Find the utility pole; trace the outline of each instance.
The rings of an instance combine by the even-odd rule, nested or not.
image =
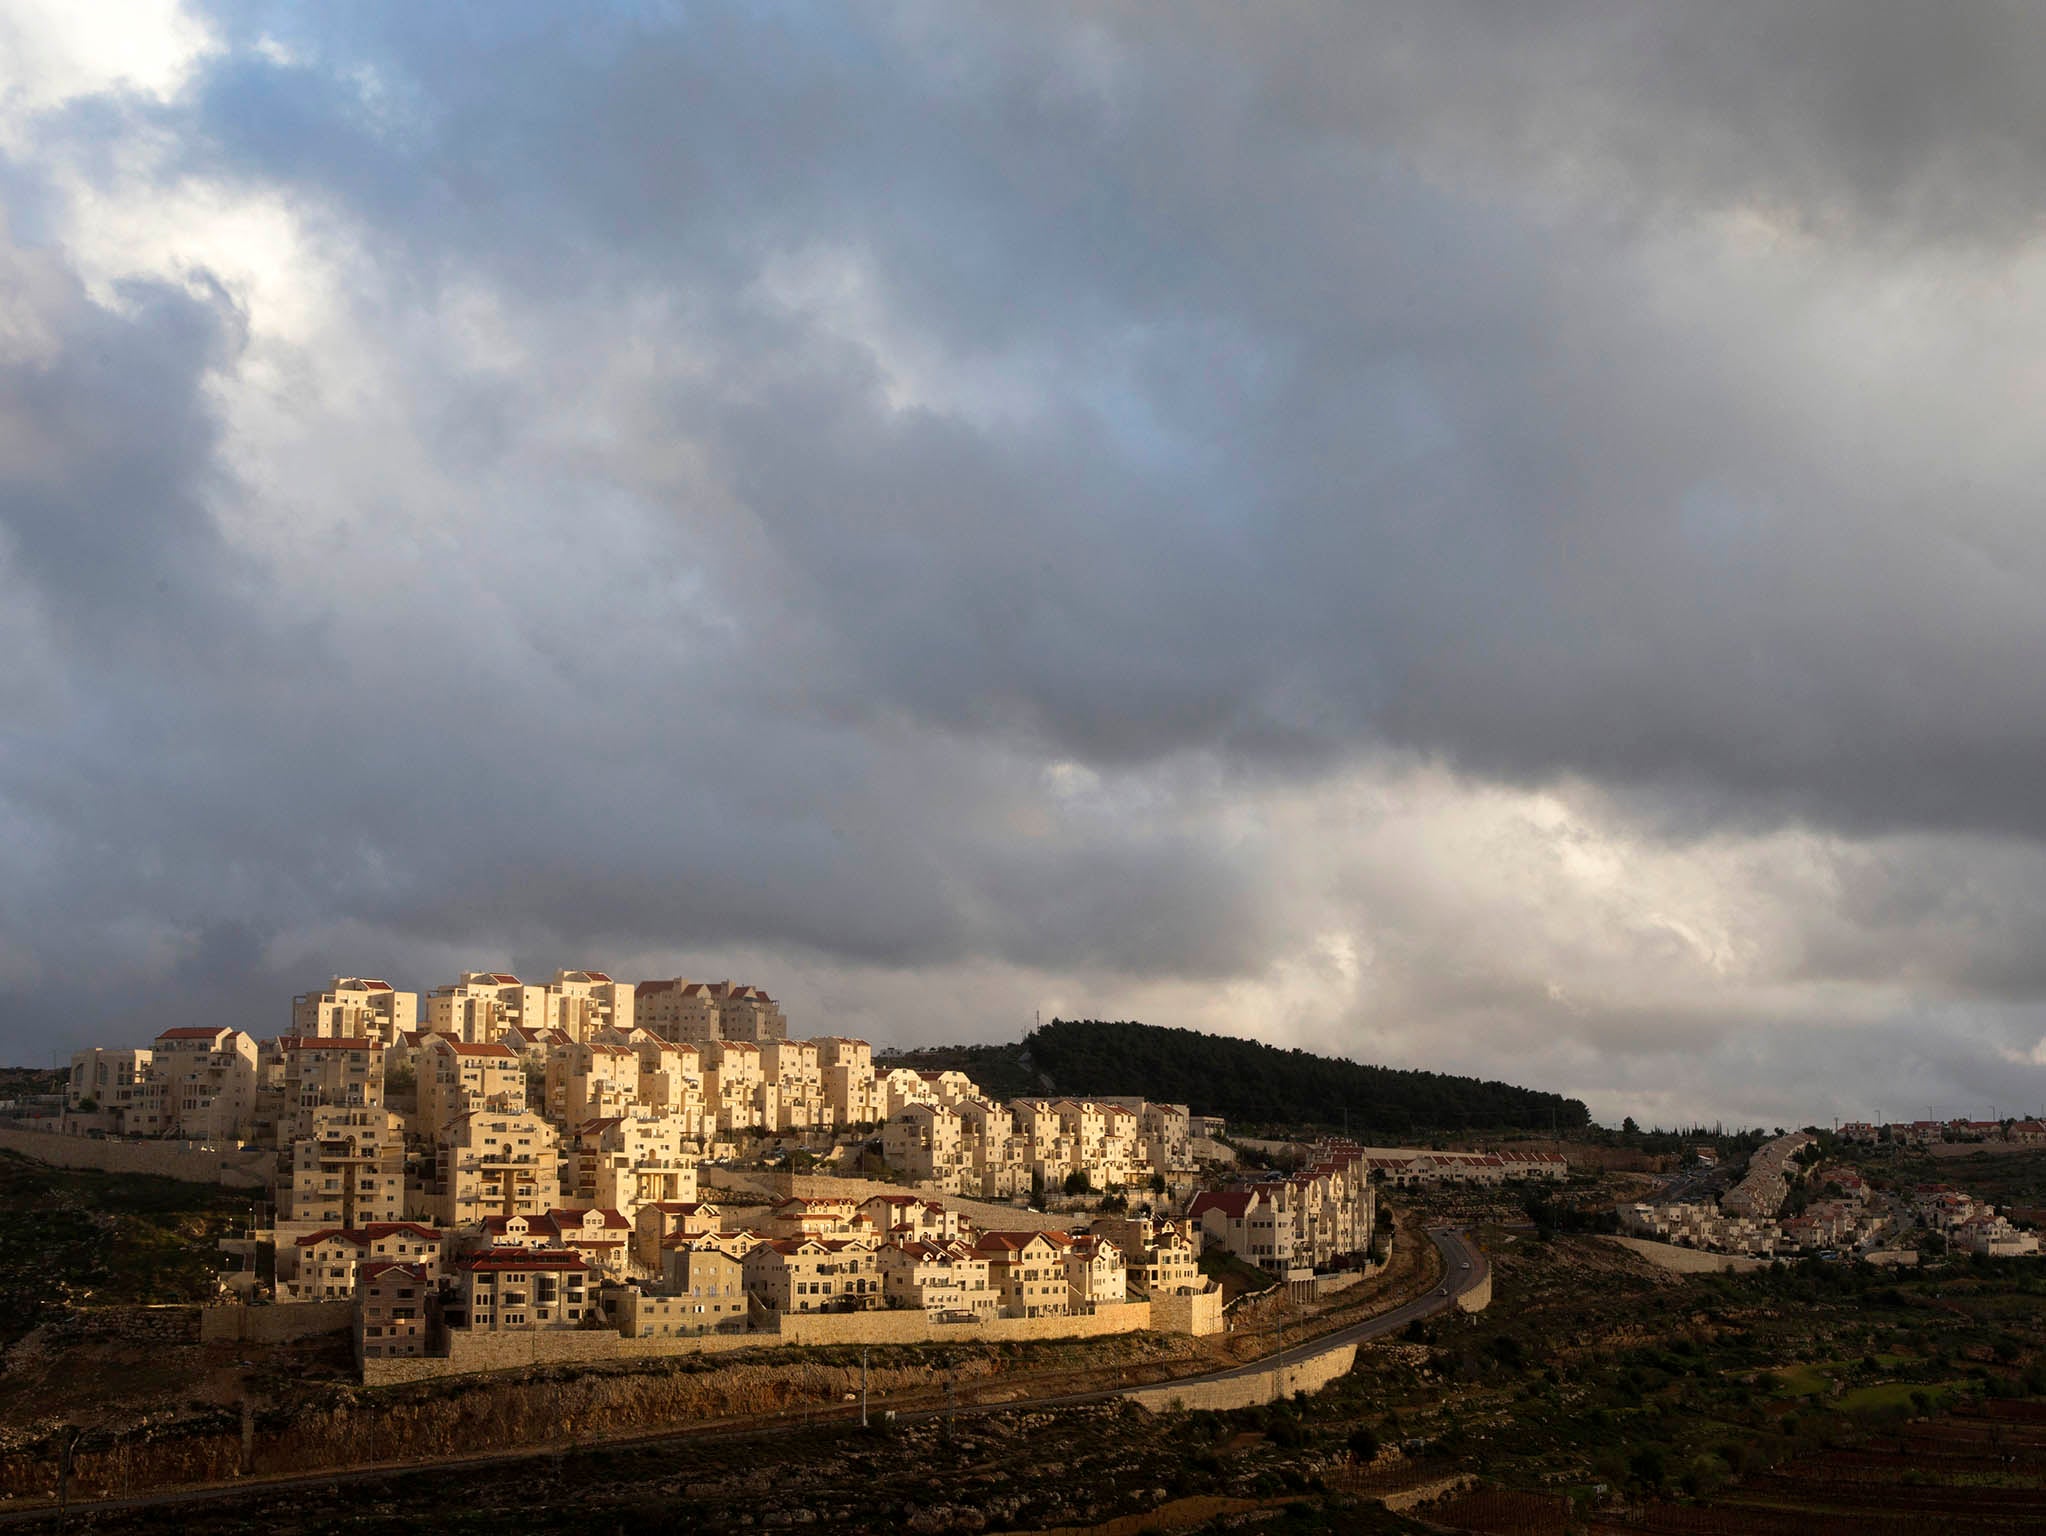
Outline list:
[[[868,1406],[868,1350],[863,1347],[862,1354],[861,1403],[861,1426],[864,1431],[869,1426]]]

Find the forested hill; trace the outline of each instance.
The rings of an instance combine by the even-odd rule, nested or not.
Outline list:
[[[932,1048],[905,1054],[900,1060],[918,1067],[958,1067],[999,1098],[1029,1094],[1132,1095],[1189,1105],[1195,1113],[1220,1115],[1239,1125],[1316,1125],[1348,1129],[1360,1139],[1385,1139],[1424,1132],[1503,1129],[1570,1130],[1589,1124],[1588,1108],[1579,1100],[1499,1082],[1424,1071],[1371,1066],[1249,1040],[1131,1022],[1055,1020],[1032,1031],[1019,1045]]]

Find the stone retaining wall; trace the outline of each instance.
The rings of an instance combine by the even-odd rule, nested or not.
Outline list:
[[[1468,1313],[1476,1313],[1488,1307],[1492,1298],[1492,1278],[1489,1269],[1484,1278],[1475,1285],[1455,1298],[1454,1306],[1459,1310]]]
[[[170,1141],[94,1139],[50,1132],[0,1128],[0,1147],[60,1167],[134,1174],[152,1174],[188,1182],[242,1188],[268,1188],[277,1165],[276,1154],[265,1149],[205,1150],[197,1143]]]
[[[1224,1411],[1269,1403],[1290,1397],[1297,1392],[1315,1393],[1354,1368],[1357,1345],[1336,1345],[1298,1362],[1220,1379],[1170,1383],[1125,1391],[1122,1396],[1151,1412],[1190,1411]]]
[[[209,1306],[199,1311],[202,1340],[276,1343],[350,1330],[353,1322],[353,1302],[346,1300],[255,1306]]]
[[[626,1338],[611,1330],[538,1330],[495,1333],[450,1332],[448,1356],[363,1360],[362,1380],[373,1386],[550,1364],[591,1363],[772,1348],[787,1345],[893,1345],[958,1342],[1012,1342],[1099,1337],[1143,1330],[1151,1326],[1151,1302],[1101,1306],[1093,1315],[1037,1318],[997,1318],[971,1324],[943,1324],[921,1310],[818,1314],[762,1315],[771,1325],[750,1333]],[[247,1311],[299,1312],[319,1304]]]
[[[1205,1292],[1183,1295],[1162,1295],[1151,1298],[1152,1326],[1159,1331],[1185,1334],[1197,1337],[1220,1333],[1224,1326],[1222,1293],[1218,1287]]]

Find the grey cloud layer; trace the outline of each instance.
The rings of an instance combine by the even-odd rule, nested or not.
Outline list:
[[[32,124],[38,154],[8,168],[10,304],[46,342],[0,352],[0,572],[31,664],[1,681],[0,836],[30,875],[6,894],[0,1025],[15,1039],[106,1028],[167,974],[222,977],[190,1009],[308,984],[305,967],[431,964],[468,946],[539,963],[756,951],[813,966],[818,997],[897,987],[906,967],[1100,999],[1276,982],[1320,930],[1361,935],[1377,969],[1354,997],[1243,1026],[1429,1059],[1432,1019],[1463,1021],[1573,1091],[1641,1090],[1624,1059],[1762,1030],[1774,1010],[1877,1027],[1942,1000],[1993,999],[1970,1062],[2037,1038],[2043,672],[2033,224],[2046,126],[2029,85],[2046,31],[2025,9],[1610,7],[1089,7],[1064,13],[944,4],[590,22],[541,9],[216,12],[222,46],[173,102],[99,98]],[[1826,839],[1821,877],[1729,861],[1702,904],[1763,913],[1734,959],[1693,976],[1659,917],[1620,931],[1583,886],[1568,925],[1496,953],[1496,866],[1420,876],[1427,852],[1367,851],[1375,818],[1303,831],[1277,807],[1403,776],[1417,760],[1530,793],[1558,783],[1642,857],[1807,826]],[[335,315],[310,341],[269,341],[252,299],[203,280],[88,299],[60,246],[67,204],[132,142],[160,145],[153,186],[203,185],[287,209],[316,250]],[[88,953],[113,957],[85,1016],[48,1018],[63,978]]]

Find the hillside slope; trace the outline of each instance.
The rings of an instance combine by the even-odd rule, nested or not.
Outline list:
[[[1360,1140],[1392,1140],[1434,1131],[1578,1129],[1590,1123],[1584,1103],[1549,1092],[1463,1076],[1368,1065],[1244,1039],[1137,1023],[1053,1019],[1013,1045],[932,1047],[887,1058],[887,1065],[961,1069],[997,1098],[1044,1093],[1141,1096],[1158,1101],[1187,1103],[1196,1113],[1221,1115],[1243,1128],[1261,1125],[1344,1127]]]

